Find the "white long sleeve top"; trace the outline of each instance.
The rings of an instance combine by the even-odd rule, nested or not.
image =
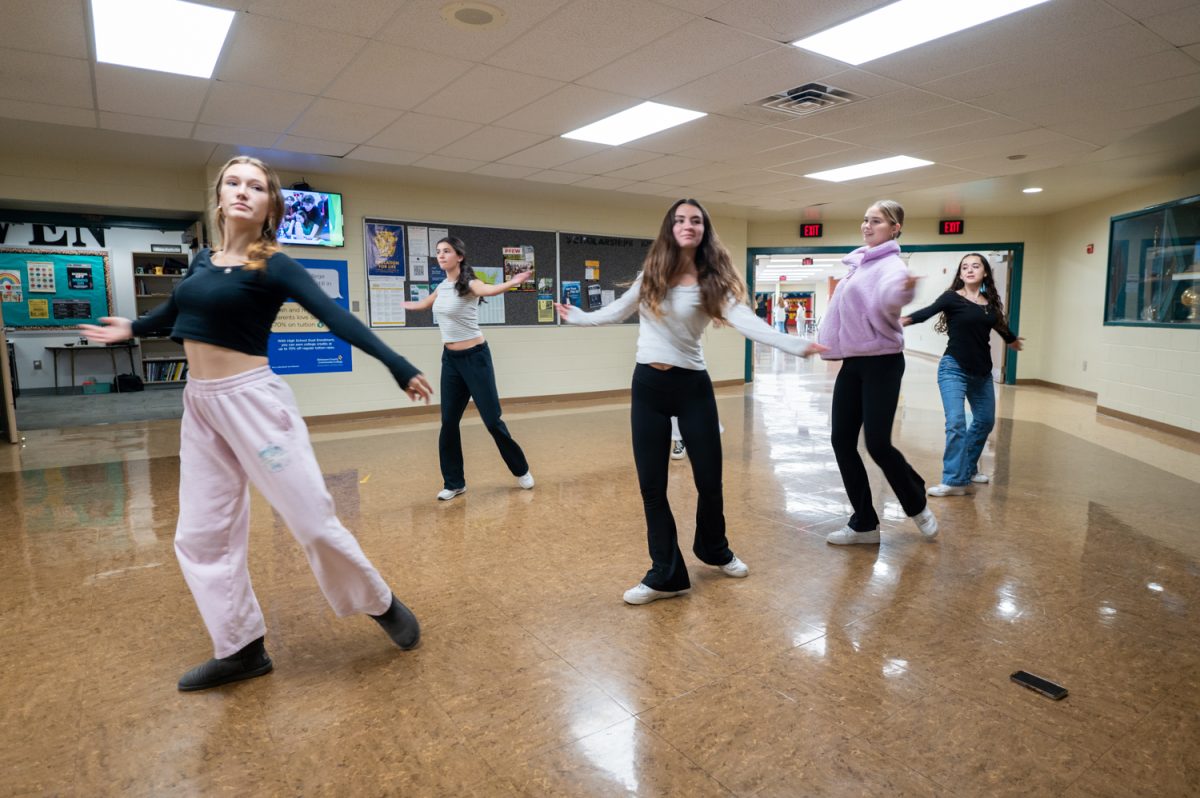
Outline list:
[[[639,301],[642,281],[640,275],[629,290],[608,306],[590,313],[575,307],[570,307],[567,322],[574,325],[593,326],[618,323],[629,317],[635,310],[639,312],[639,332],[636,357],[638,363],[660,363],[693,370],[706,370],[701,337],[711,318],[702,308],[699,285],[679,286],[669,289],[665,302],[661,306],[662,316],[653,315]],[[744,337],[801,357],[814,342],[809,339],[778,332],[756,316],[747,305],[738,302],[730,297],[725,308],[725,320]]]

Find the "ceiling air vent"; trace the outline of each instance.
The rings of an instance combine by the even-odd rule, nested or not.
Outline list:
[[[829,108],[847,104],[864,98],[850,92],[826,85],[815,83],[808,83],[771,96],[756,103],[762,107],[799,117],[805,117]]]

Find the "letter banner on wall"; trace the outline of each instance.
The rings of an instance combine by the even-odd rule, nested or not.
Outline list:
[[[290,299],[283,304],[272,328],[268,349],[269,362],[272,370],[281,375],[352,371],[352,347],[328,331],[325,326],[296,302]],[[348,288],[348,262],[343,260],[298,259],[325,293],[344,309],[349,309]]]

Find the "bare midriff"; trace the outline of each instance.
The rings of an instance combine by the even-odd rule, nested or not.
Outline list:
[[[484,343],[486,339],[481,335],[473,338],[462,341],[448,342],[444,344],[445,348],[456,351],[466,350]]]
[[[226,378],[268,365],[268,357],[247,354],[216,345],[186,339],[183,344],[188,361],[188,373],[190,377],[205,380]]]

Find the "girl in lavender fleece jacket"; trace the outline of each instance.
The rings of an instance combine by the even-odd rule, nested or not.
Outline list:
[[[843,361],[835,382],[832,404],[831,442],[853,512],[846,526],[826,537],[831,544],[877,544],[879,540],[879,518],[873,507],[871,489],[858,446],[859,433],[863,430],[868,453],[882,470],[905,511],[928,539],[937,535],[938,524],[926,502],[924,481],[892,444],[891,434],[905,362],[902,353],[904,342],[899,310],[913,298],[916,280],[899,257],[898,239],[904,219],[903,208],[895,201],[882,200],[868,207],[861,226],[865,245],[843,259],[850,271],[837,285],[818,334],[818,342],[829,349],[821,355],[822,359]]]

